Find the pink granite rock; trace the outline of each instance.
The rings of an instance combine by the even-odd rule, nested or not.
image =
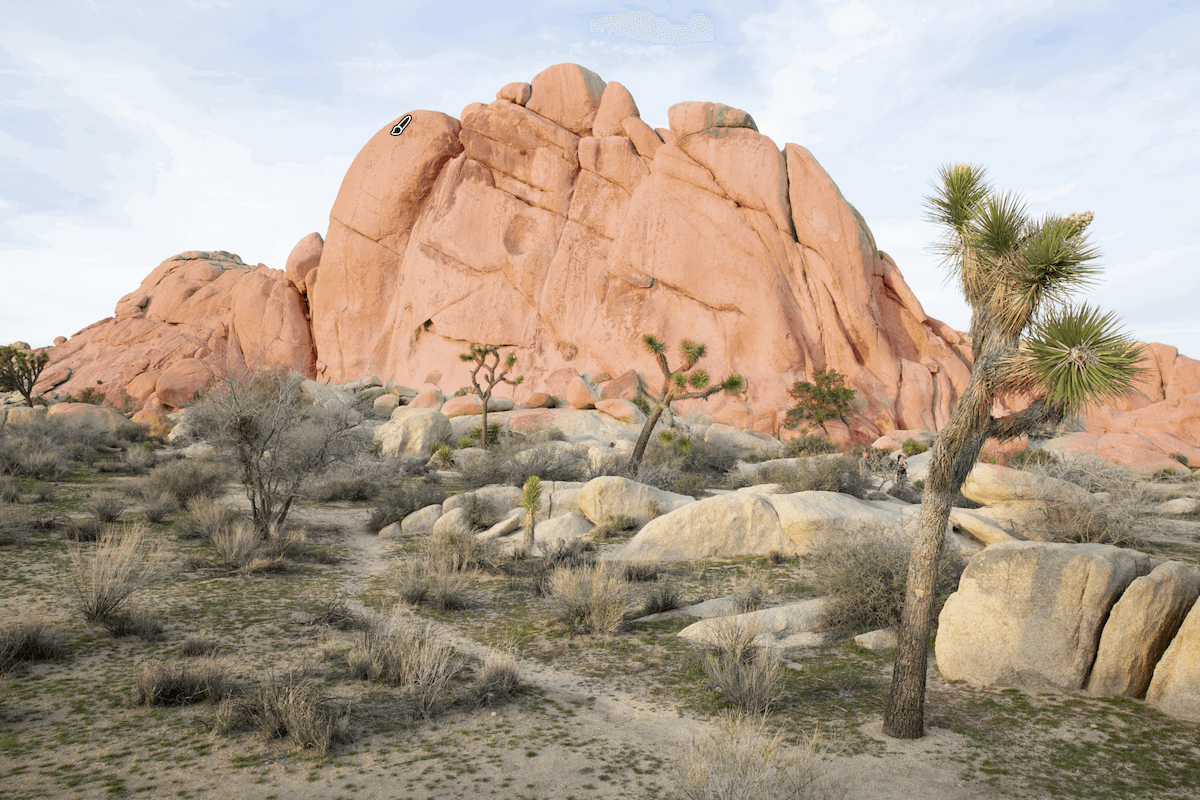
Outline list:
[[[646,416],[638,407],[628,400],[618,399],[601,399],[595,403],[596,409],[620,421],[635,424],[645,424]]]
[[[288,278],[301,294],[307,294],[307,280],[310,274],[318,267],[324,244],[324,238],[317,232],[313,232],[303,238],[294,246],[286,262],[285,269]]]
[[[602,397],[590,384],[580,377],[576,377],[569,382],[566,388],[566,397],[571,406],[577,409],[585,409],[597,407],[598,402],[602,402]]]

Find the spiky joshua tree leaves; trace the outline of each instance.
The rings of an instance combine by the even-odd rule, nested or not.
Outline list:
[[[1119,330],[1115,317],[1088,306],[1070,305],[1071,293],[1092,283],[1100,270],[1094,263],[1099,253],[1089,245],[1083,232],[1093,219],[1091,213],[1033,219],[1016,196],[995,192],[985,181],[983,168],[962,164],[941,168],[936,194],[927,199],[928,217],[945,231],[937,244],[972,309],[971,338],[974,360],[969,384],[933,447],[909,569],[898,651],[882,730],[891,737],[911,739],[923,736],[924,696],[938,557],[952,499],[973,467],[987,438],[1006,440],[1059,424],[1066,416],[1087,404],[1131,391],[1142,357],[1139,345]],[[1032,399],[1026,410],[998,419],[991,416],[994,400],[1000,395],[1024,395]]]
[[[535,531],[536,517],[541,509],[542,492],[540,478],[535,475],[530,475],[523,486],[521,508],[526,511],[524,548],[531,553],[535,544]]]
[[[679,344],[680,357],[684,360],[679,370],[670,369],[666,357],[666,345],[650,333],[643,337],[644,346],[655,356],[664,378],[663,390],[656,394],[651,392],[643,385],[642,390],[650,399],[652,408],[633,452],[629,466],[630,471],[636,471],[640,464],[653,429],[662,414],[675,400],[696,399],[706,399],[719,391],[735,394],[743,389],[745,382],[741,375],[733,374],[717,384],[711,385],[711,378],[705,370],[695,369],[696,363],[706,355],[706,345],[686,339],[681,340]]]
[[[502,382],[515,386],[524,381],[523,375],[513,378],[507,377],[509,371],[516,363],[516,351],[510,351],[502,361],[498,345],[471,343],[469,352],[458,356],[462,361],[475,363],[471,373],[472,384],[482,399],[482,416],[480,430],[480,447],[486,450],[488,446],[487,419],[489,401],[496,386]]]
[[[828,433],[824,423],[836,416],[844,421],[844,414],[848,411],[855,396],[855,391],[845,386],[845,377],[833,368],[820,368],[815,371],[812,383],[804,381],[795,382],[792,388],[788,390],[789,395],[798,402],[795,406],[787,412],[784,425],[789,428],[796,428],[803,420],[810,419],[816,422]]]
[[[49,355],[43,350],[28,352],[12,346],[2,346],[0,350],[0,391],[15,391],[21,394],[28,407],[33,407],[32,391],[43,369],[50,359]]]

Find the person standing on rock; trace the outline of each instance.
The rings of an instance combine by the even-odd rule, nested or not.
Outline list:
[[[903,485],[905,481],[907,472],[907,461],[904,453],[899,453],[895,470],[896,472],[896,486]]]
[[[864,449],[859,460],[859,467],[860,477],[866,478],[870,473],[870,465],[866,449]]]

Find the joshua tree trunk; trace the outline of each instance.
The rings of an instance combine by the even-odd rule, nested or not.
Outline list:
[[[491,388],[482,397],[481,425],[480,430],[480,447],[486,451],[488,447],[488,438],[487,440],[488,424],[487,419],[488,413],[488,409],[491,393]]]
[[[651,413],[640,435],[630,460],[629,467],[631,472],[637,470],[640,464],[654,427],[657,423],[666,407],[666,404],[657,404]]]

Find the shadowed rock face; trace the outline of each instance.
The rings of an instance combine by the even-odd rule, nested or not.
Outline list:
[[[651,331],[673,344],[685,336],[709,345],[703,365],[715,378],[736,371],[749,379],[745,404],[714,397],[705,407],[719,420],[777,430],[790,384],[829,364],[844,372],[860,395],[854,429],[864,436],[894,427],[939,427],[970,377],[960,335],[926,315],[889,257],[878,251],[863,220],[808,151],[793,143],[780,150],[743,111],[714,103],[681,103],[671,108],[668,142],[642,122],[629,91],[575,65],[559,64],[536,76],[528,87],[506,85],[492,104],[470,104],[458,119],[417,110],[401,136],[390,135],[396,120],[383,127],[358,154],[338,193],[315,284],[309,286],[320,375],[337,381],[370,372],[416,377],[441,369],[443,385],[467,384],[465,367],[456,362],[467,341],[515,345],[526,382],[517,392],[562,394],[577,372],[620,374],[633,367],[653,378],[658,371],[639,340]]]

